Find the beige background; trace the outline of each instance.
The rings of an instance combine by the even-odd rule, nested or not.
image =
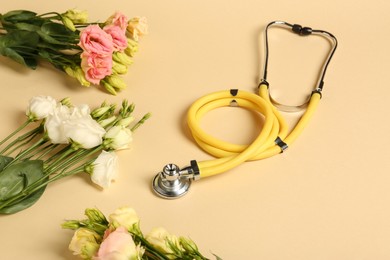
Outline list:
[[[0,73],[2,93],[0,102],[1,120],[0,135],[5,136],[21,122],[27,102],[34,95],[50,95],[59,99],[68,95],[76,103],[88,103],[94,107],[104,101],[119,102],[125,97],[136,103],[138,116],[150,111],[154,117],[136,133],[132,150],[120,152],[120,178],[109,190],[101,191],[92,185],[86,176],[77,176],[51,184],[39,202],[27,210],[11,216],[0,216],[0,237],[1,259],[75,259],[67,248],[73,232],[59,228],[64,219],[82,218],[85,207],[97,207],[108,214],[119,206],[128,205],[135,208],[140,216],[145,233],[155,226],[163,226],[174,234],[190,236],[208,257],[215,253],[225,259],[303,260],[344,259],[390,259],[390,198],[389,121],[390,17],[390,2],[386,0],[363,1],[337,0],[303,1],[218,0],[212,1],[149,0],[137,1],[29,1],[15,0],[2,2],[1,12],[17,9],[30,9],[40,13],[78,8],[89,11],[91,20],[104,20],[118,9],[130,16],[147,16],[151,33],[143,39],[134,64],[125,78],[129,88],[116,97],[108,95],[99,88],[82,88],[66,76],[46,65],[33,72],[4,58],[0,58]],[[186,197],[173,201],[162,200],[151,193],[150,180],[169,161],[185,166],[193,159],[201,160],[210,158],[193,143],[185,125],[185,113],[191,103],[204,94],[223,89],[237,88],[252,91],[257,84],[263,44],[261,37],[265,24],[277,19],[330,31],[337,36],[340,44],[328,72],[320,106],[309,126],[288,152],[270,159],[247,163],[225,174],[196,182]],[[274,96],[285,103],[296,104],[309,92],[319,68],[318,64],[330,46],[320,38],[300,39],[282,31],[273,30],[272,35],[269,79]],[[202,124],[207,131],[232,142],[250,142],[259,130],[254,115],[240,109],[221,109],[208,114]],[[300,114],[289,114],[291,123]]]

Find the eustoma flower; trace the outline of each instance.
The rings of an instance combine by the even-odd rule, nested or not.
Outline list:
[[[128,21],[129,23],[127,16],[122,13],[118,12],[115,12],[114,14],[107,19],[106,24],[109,24],[114,25],[119,27],[123,30],[125,31],[128,25]]]
[[[113,25],[108,25],[103,28],[104,31],[111,36],[113,45],[113,49],[116,51],[122,51],[126,49],[127,47],[127,39],[125,31],[122,30],[119,26]]]
[[[93,53],[104,56],[105,55],[111,55],[114,49],[113,43],[112,41],[112,37],[97,25],[89,25],[80,35],[80,40],[79,45],[84,51],[89,53]]]
[[[113,213],[109,215],[109,220],[112,226],[116,228],[120,227],[124,227],[132,232],[136,232],[139,228],[139,224],[140,220],[135,210],[131,208],[127,207],[121,207],[117,209],[113,212]]]
[[[124,259],[122,260],[135,259],[133,260],[139,259],[142,255],[144,250],[140,250],[135,244],[131,235],[127,230],[127,229],[123,227],[119,227],[112,232],[105,238],[101,244],[99,249],[94,259],[99,260],[109,260],[107,259],[117,260]]]
[[[118,172],[118,158],[115,152],[102,151],[100,155],[96,159],[86,170],[87,173],[90,173],[92,181],[96,184],[103,188],[108,188],[112,181],[116,179]]]
[[[47,61],[77,80],[83,86],[100,85],[113,95],[127,87],[123,80],[111,80],[128,72],[128,68],[132,63],[132,59],[137,51],[140,37],[147,33],[147,27],[146,18],[137,17],[130,19],[125,15],[119,12],[114,13],[103,23],[88,23],[87,18],[88,14],[83,11],[72,9],[60,14],[55,11],[40,15],[26,10],[16,10],[0,15],[0,22],[3,31],[0,37],[0,53],[34,70],[38,65],[39,60]]]
[[[94,84],[99,84],[101,80],[108,76],[112,74],[112,58],[113,57],[109,56],[100,55],[96,53],[85,53],[81,54],[81,56],[82,60],[81,61],[81,67],[84,72],[86,80]]]
[[[132,36],[133,39],[137,41],[138,41],[140,36],[143,36],[147,34],[148,32],[148,30],[147,21],[145,17],[134,17],[134,18],[130,20],[128,25],[127,30]]]
[[[198,247],[191,239],[184,237],[178,237],[169,233],[163,228],[154,229],[145,237],[139,226],[140,220],[133,208],[125,207],[121,207],[111,214],[107,220],[99,209],[85,209],[86,220],[69,220],[63,223],[62,227],[68,229],[76,230],[71,241],[69,248],[75,255],[79,255],[82,259],[107,260],[134,260],[142,259],[157,260],[177,259],[200,260],[208,260],[199,251]],[[218,260],[222,260],[218,256],[214,256]]]
[[[132,134],[151,115],[147,114],[130,128],[129,122],[133,121],[134,104],[129,105],[127,100],[123,101],[120,110],[116,111],[116,105],[104,103],[99,107],[91,111],[90,107],[84,104],[76,106],[72,105],[69,99],[64,99],[58,102],[51,97],[39,96],[31,99],[26,112],[28,118],[26,122],[2,141],[0,143],[0,213],[8,214],[17,212],[33,205],[40,198],[48,184],[64,177],[84,172],[90,174],[92,182],[104,188],[108,188],[117,175],[118,167],[117,150],[126,148],[132,140]],[[25,126],[37,121],[38,126],[31,130],[26,130]],[[111,133],[106,138],[106,133]],[[24,129],[25,133],[21,133]]]
[[[99,244],[100,236],[94,231],[84,228],[79,228],[75,233],[69,245],[69,249],[74,252],[75,255],[79,255],[83,258],[86,259],[90,259],[95,255],[98,250],[100,245]]]
[[[53,113],[54,110],[57,104],[56,100],[54,98],[45,96],[36,96],[29,101],[29,105],[27,109],[26,114],[31,120],[40,120],[47,117],[49,114]]]
[[[121,125],[117,125],[109,129],[107,133],[105,135],[105,145],[108,149],[112,149],[116,150],[125,149],[129,148],[129,144],[131,143],[132,139],[132,133],[130,129],[125,126]]]

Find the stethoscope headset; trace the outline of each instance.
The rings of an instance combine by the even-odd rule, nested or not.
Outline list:
[[[296,24],[292,24],[282,21],[273,21],[265,27],[265,56],[262,77],[258,87],[258,95],[243,90],[233,89],[215,92],[204,96],[193,103],[188,112],[187,117],[188,126],[195,141],[202,149],[217,159],[202,161],[191,160],[190,166],[180,169],[176,164],[168,164],[153,178],[152,187],[156,194],[164,198],[171,199],[177,198],[187,193],[192,181],[222,173],[227,171],[247,161],[261,160],[283,152],[296,140],[310,120],[320,101],[324,84],[324,78],[329,64],[335,52],[338,43],[336,37],[327,31],[314,29]],[[269,52],[268,30],[274,26],[283,27],[300,36],[317,35],[323,36],[331,41],[332,46],[322,67],[317,84],[307,101],[303,104],[298,106],[287,106],[280,104],[271,98],[269,91],[269,84],[267,80],[267,75]],[[220,140],[206,133],[200,126],[199,122],[205,114],[212,110],[228,106],[238,106],[260,113],[264,119],[261,131],[250,145],[238,145]],[[293,111],[305,109],[298,122],[290,132],[287,123],[278,110]]]

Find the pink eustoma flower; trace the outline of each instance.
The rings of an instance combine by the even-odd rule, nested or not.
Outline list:
[[[129,21],[126,15],[123,14],[119,12],[115,12],[107,21],[106,23],[109,24],[115,25],[120,27],[121,29],[125,31],[127,27]]]
[[[114,50],[117,51],[122,51],[126,49],[127,47],[127,42],[126,31],[122,30],[119,26],[113,25],[108,25],[103,28],[104,31],[111,36],[113,44]]]
[[[83,52],[81,56],[82,60],[81,63],[81,67],[84,72],[85,76],[86,79],[90,82],[97,85],[101,82],[99,81],[103,79],[107,76],[112,74],[112,56],[104,56],[94,53]]]
[[[102,242],[96,256],[92,259],[97,260],[121,259],[138,259],[139,253],[130,233],[123,227],[119,227],[114,231],[109,234]]]
[[[111,35],[107,33],[97,25],[90,25],[81,32],[79,46],[86,52],[91,53],[95,53],[101,55],[111,55],[114,49],[113,42]]]

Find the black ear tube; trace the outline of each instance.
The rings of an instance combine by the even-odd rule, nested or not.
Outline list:
[[[312,32],[313,31],[312,28],[308,27],[302,27],[302,26],[298,24],[294,24],[293,26],[292,24],[292,31],[297,34],[304,36],[306,35],[310,35]]]
[[[267,74],[269,54],[268,31],[270,27],[277,26],[284,27],[289,29],[293,32],[301,36],[314,35],[321,35],[327,38],[332,42],[332,46],[329,52],[328,56],[325,60],[315,88],[315,92],[319,93],[323,90],[324,82],[324,78],[329,64],[338,45],[337,38],[332,34],[328,32],[323,30],[313,29],[310,27],[304,27],[298,24],[293,24],[283,21],[273,21],[268,24],[265,29],[265,45],[264,62],[263,71],[260,84],[259,85],[266,83],[269,88],[269,84],[267,80]]]

